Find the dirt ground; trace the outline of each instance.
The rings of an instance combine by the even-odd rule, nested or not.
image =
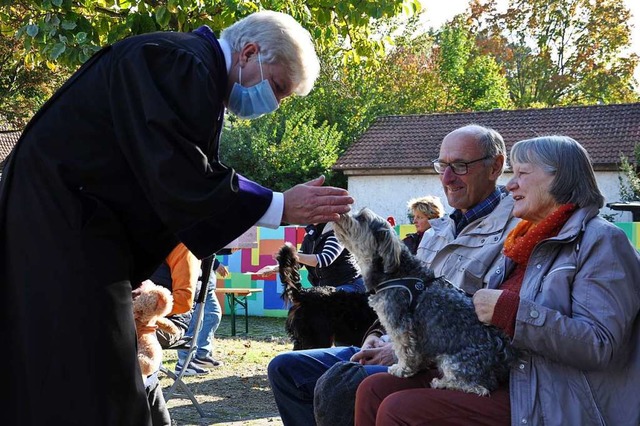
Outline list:
[[[209,375],[190,377],[183,379],[195,395],[208,417],[202,418],[186,396],[176,396],[167,402],[173,423],[178,426],[224,425],[263,425],[278,426],[282,425],[267,379],[267,364],[277,353],[290,350],[292,346],[284,334],[284,318],[271,318],[249,317],[249,335],[239,334],[235,337],[230,337],[230,319],[225,316],[216,334],[215,357],[225,364],[212,370]],[[164,351],[164,364],[172,370],[175,363],[176,355],[175,351]],[[161,382],[165,391],[174,382],[162,374]],[[238,330],[244,331],[243,319],[237,319]]]

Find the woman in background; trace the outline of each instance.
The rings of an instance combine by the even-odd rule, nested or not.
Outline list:
[[[433,232],[429,220],[444,216],[444,208],[440,199],[435,196],[426,196],[424,197],[411,199],[407,205],[413,223],[416,227],[416,233],[407,234],[403,241],[412,254],[416,255],[418,247],[423,237]]]
[[[366,292],[364,281],[355,257],[346,249],[340,243],[334,235],[333,224],[329,223],[317,223],[306,226],[304,238],[296,255],[296,260],[307,268],[309,282],[314,286],[332,286],[338,290],[354,292]],[[268,265],[257,271],[256,275],[265,277],[278,272],[278,265]],[[276,259],[277,253],[274,253],[272,258]]]

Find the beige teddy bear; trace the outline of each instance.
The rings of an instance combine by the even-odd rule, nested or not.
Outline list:
[[[137,333],[138,351],[138,359],[143,377],[143,379],[157,371],[162,363],[162,348],[156,336],[156,329],[160,328],[170,333],[177,333],[178,329],[173,323],[165,317],[171,310],[173,305],[173,300],[170,290],[155,284],[151,280],[146,280],[134,291],[133,310]]]

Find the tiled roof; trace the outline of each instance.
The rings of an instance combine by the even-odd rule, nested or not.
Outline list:
[[[4,130],[0,130],[0,173],[5,165],[6,158],[9,154],[17,142],[20,136],[21,132],[19,131]]]
[[[588,151],[596,169],[617,169],[621,152],[632,159],[634,145],[640,142],[640,103],[517,110],[496,110],[481,112],[455,113],[380,117],[371,126],[336,162],[333,169],[351,171],[377,169],[400,169],[431,168],[431,160],[438,157],[441,141],[450,131],[468,124],[477,124],[493,128],[503,136],[508,150],[517,141],[537,136],[556,134],[570,136],[582,144]]]

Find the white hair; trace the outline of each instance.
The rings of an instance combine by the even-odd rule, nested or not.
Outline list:
[[[285,67],[293,87],[293,92],[302,96],[306,95],[311,91],[319,73],[320,65],[310,33],[288,14],[266,10],[251,14],[222,31],[220,38],[226,40],[230,45],[233,52],[240,52],[247,43],[256,43],[259,47],[262,60],[266,63],[279,63]]]

